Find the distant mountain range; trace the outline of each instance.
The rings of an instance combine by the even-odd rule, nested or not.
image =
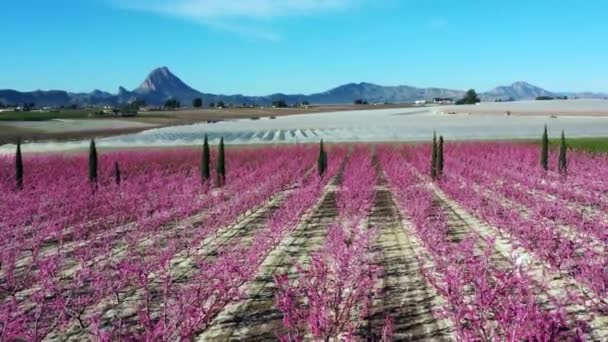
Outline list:
[[[284,100],[289,104],[307,101],[312,104],[349,104],[358,99],[363,99],[371,103],[403,103],[421,100],[431,100],[438,97],[458,99],[464,95],[465,91],[460,90],[437,88],[418,88],[410,86],[384,86],[368,83],[350,83],[324,92],[309,95],[297,94],[293,95],[277,93],[265,96],[225,95],[212,94],[199,92],[186,84],[166,67],[161,67],[152,71],[139,87],[131,91],[119,86],[117,94],[96,90],[89,93],[72,93],[60,90],[21,92],[14,90],[0,90],[0,103],[7,105],[18,105],[26,103],[33,103],[37,106],[93,105],[98,106],[104,105],[115,106],[129,103],[136,100],[143,100],[149,105],[159,106],[169,99],[176,99],[186,106],[190,105],[195,98],[202,98],[205,104],[222,101],[227,104],[249,104],[268,105],[277,100]],[[539,96],[564,96],[586,98],[608,98],[608,94],[586,92],[582,93],[562,92],[552,92],[525,82],[516,82],[509,86],[501,86],[486,92],[480,93],[482,100],[487,101],[514,99],[519,100],[534,99]]]

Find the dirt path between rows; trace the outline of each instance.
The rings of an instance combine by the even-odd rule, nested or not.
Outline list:
[[[208,261],[216,257],[218,249],[236,241],[248,244],[256,231],[262,228],[268,218],[274,210],[278,209],[287,192],[283,191],[264,204],[246,214],[235,224],[223,228],[219,231],[206,239],[189,253],[178,253],[171,261],[171,271],[173,275],[173,282],[178,284],[186,282],[197,268],[195,260],[202,259]],[[120,291],[121,302],[117,302],[114,297],[106,299],[94,306],[87,309],[87,314],[101,313],[103,327],[109,326],[110,322],[117,317],[121,317],[127,325],[136,324],[137,317],[138,303],[142,298],[143,290],[139,288],[129,288]],[[87,332],[79,327],[78,324],[73,324],[70,328],[47,336],[46,341],[79,341],[86,337]],[[160,298],[161,283],[159,279],[153,278],[151,282],[152,293],[154,298]]]
[[[555,301],[566,297],[567,293],[572,293],[587,297],[591,292],[570,276],[552,268],[536,258],[533,254],[521,247],[517,247],[513,242],[498,229],[484,222],[462,208],[458,203],[454,201],[435,185],[430,183],[429,187],[451,215],[464,223],[473,232],[483,238],[495,238],[495,254],[492,260],[500,266],[512,266],[514,260],[526,260],[528,273],[537,284],[545,284],[546,289],[537,294],[538,301],[546,310],[553,310]],[[564,308],[570,323],[574,326],[575,322],[586,322],[591,330],[586,335],[586,339],[594,341],[608,341],[608,315],[591,311],[587,308],[575,303],[571,302]]]
[[[380,255],[380,265],[383,271],[378,298],[373,298],[373,302],[369,324],[367,328],[367,335],[379,339],[385,316],[392,317],[394,327],[394,340],[407,340],[416,341],[420,340],[445,341],[453,340],[451,324],[446,320],[437,319],[432,313],[441,308],[442,301],[440,296],[427,284],[422,275],[417,257],[423,255],[421,242],[417,240],[414,231],[409,222],[404,220],[396,205],[391,192],[382,177],[376,191],[375,201],[370,218],[370,224],[377,229],[379,234],[373,247],[374,251]]]
[[[325,237],[327,227],[338,214],[336,204],[336,179],[325,190],[322,196],[315,206],[308,213],[304,215],[299,226],[282,241],[280,245],[271,252],[262,264],[257,276],[251,283],[246,285],[246,297],[239,301],[228,305],[221,314],[217,316],[209,328],[197,337],[197,341],[214,341],[237,340],[256,341],[277,339],[275,333],[281,331],[282,323],[282,314],[276,307],[274,301],[275,283],[272,275],[286,272],[295,278],[297,275],[293,266],[294,261],[305,264],[312,252],[321,247]]]
[[[593,235],[586,232],[579,227],[575,227],[564,224],[558,220],[551,218],[546,215],[541,213],[542,218],[546,222],[551,222],[556,224],[560,234],[570,240],[579,247],[586,246],[590,247],[595,252],[601,254],[605,253],[606,245]],[[525,205],[510,199],[495,191],[484,189],[476,184],[473,184],[474,190],[482,196],[490,197],[499,201],[501,205],[507,208],[515,210],[525,219],[529,219],[534,212]],[[576,252],[583,253],[583,249],[580,249]]]

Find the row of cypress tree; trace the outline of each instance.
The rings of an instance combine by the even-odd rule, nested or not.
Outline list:
[[[444,141],[443,136],[439,136],[439,142],[437,142],[436,132],[434,132],[433,137],[432,147],[431,166],[431,177],[434,181],[439,178],[443,175],[444,167]]]
[[[565,132],[562,130],[560,141],[560,146],[558,158],[558,170],[563,176],[567,175],[567,145],[565,136]],[[545,125],[543,134],[541,140],[541,156],[540,161],[541,167],[544,171],[548,171],[549,167],[549,141],[547,129],[547,126]]]
[[[90,182],[96,184],[98,177],[98,156],[95,141],[96,140],[92,139],[89,146],[88,165],[88,178]],[[15,173],[17,189],[23,189],[24,170],[20,138],[17,142],[15,161]],[[218,155],[217,172],[218,177],[217,182],[218,186],[224,186],[226,181],[225,170],[225,162],[224,141],[222,136],[220,142]],[[205,181],[210,180],[210,153],[207,135],[205,135],[201,165],[201,178]],[[121,180],[121,173],[119,165],[117,161],[115,161],[113,170],[115,183],[120,186]]]
[[[97,184],[98,172],[98,159],[95,141],[93,138],[90,143],[89,150],[88,167],[88,171],[89,181],[94,184]],[[115,160],[113,171],[114,180],[117,185],[120,185],[121,181],[121,174],[118,162]]]
[[[208,142],[208,138],[205,134],[202,153],[200,169],[201,179],[204,182],[209,181],[211,177],[210,166],[211,162],[210,157],[210,150]],[[216,184],[221,187],[225,185],[226,181],[225,153],[224,148],[224,140],[221,136],[220,143],[218,149],[218,158],[216,167],[216,171],[217,175]]]
[[[437,141],[436,131],[434,132],[432,145],[431,168],[431,176],[434,180],[439,178],[443,175],[444,169],[444,140],[442,135]],[[210,166],[210,151],[207,134],[205,135],[200,168],[201,179],[203,182],[209,181],[211,177]],[[218,149],[218,158],[216,167],[217,177],[216,183],[219,187],[224,186],[226,182],[225,167],[225,160],[224,139],[221,137]],[[94,138],[90,143],[89,149],[88,170],[88,177],[90,182],[97,183],[98,158]],[[24,171],[21,148],[20,138],[17,142],[15,167],[16,183],[18,190],[23,188]],[[564,131],[562,131],[558,161],[558,169],[561,174],[567,175],[567,145]],[[546,171],[548,170],[549,148],[549,142],[547,130],[547,126],[545,126],[541,145],[541,167]],[[320,140],[319,153],[317,163],[319,177],[322,177],[327,170],[328,164],[327,153],[324,148],[323,140]],[[114,162],[114,178],[117,185],[121,184],[121,174],[118,162]]]

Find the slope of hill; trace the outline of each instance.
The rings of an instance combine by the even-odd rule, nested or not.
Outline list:
[[[13,90],[0,90],[0,103],[11,105],[18,105],[26,103],[33,103],[39,106],[58,106],[75,104],[82,105],[115,105],[126,104],[136,100],[144,100],[147,104],[156,106],[163,105],[167,99],[176,99],[186,106],[190,105],[193,99],[200,97],[206,104],[222,101],[228,104],[247,104],[268,105],[277,100],[284,100],[290,104],[306,101],[312,104],[350,104],[356,99],[363,99],[371,103],[397,103],[412,102],[418,100],[430,100],[437,97],[458,99],[463,96],[464,91],[440,88],[420,88],[409,86],[385,86],[369,83],[350,83],[319,93],[309,95],[297,94],[293,95],[279,93],[266,96],[223,95],[203,93],[189,86],[176,76],[166,67],[161,67],[153,70],[137,89],[130,91],[120,86],[117,95],[95,89],[92,93],[70,93],[60,90],[24,92]],[[591,98],[607,98],[606,94],[586,92],[582,93],[552,92],[525,82],[517,82],[507,86],[501,86],[480,94],[483,101],[493,101],[499,99],[527,100],[534,99],[539,96],[553,96],[564,95],[572,97]]]
[[[553,97],[559,95],[536,86],[530,84],[525,82],[516,82],[509,86],[500,86],[482,94],[482,97],[489,100],[500,99],[507,99],[511,98],[517,100],[530,99],[534,99],[540,96],[548,96]]]

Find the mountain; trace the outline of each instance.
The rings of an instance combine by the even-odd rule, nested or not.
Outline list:
[[[189,86],[176,76],[166,67],[154,69],[141,84],[141,85],[132,92],[138,99],[144,100],[148,103],[155,103],[164,102],[169,99],[177,99],[185,103],[191,103],[193,99],[203,96],[202,94]]]
[[[529,99],[534,99],[540,96],[548,96],[553,97],[561,95],[556,93],[551,92],[539,87],[530,84],[525,82],[516,82],[508,86],[500,86],[482,94],[482,98],[486,100],[505,99],[509,99],[511,98],[516,100]]]
[[[90,93],[69,93],[70,99],[70,104],[77,104],[102,105],[115,105],[119,103],[118,99],[113,94],[99,90],[95,90]],[[40,100],[38,101],[34,101],[35,103],[40,105]]]
[[[43,91],[39,90],[30,92],[21,92],[14,90],[0,90],[0,103],[9,105],[16,104],[29,104],[33,103],[38,105],[47,106],[60,106],[70,102],[71,96],[65,91],[57,90]]]
[[[212,102],[217,103],[221,101],[227,104],[247,104],[268,105],[277,100],[283,100],[290,104],[307,101],[312,104],[350,104],[356,99],[363,99],[371,103],[397,103],[412,102],[418,100],[430,100],[437,97],[457,99],[463,97],[464,91],[460,90],[437,88],[420,88],[409,86],[385,86],[369,83],[349,83],[324,92],[307,95],[301,94],[286,94],[278,93],[265,96],[222,95],[199,92],[189,86],[176,76],[166,67],[161,67],[153,70],[141,84],[131,92],[120,85],[117,93],[113,94],[99,90],[95,90],[89,93],[70,93],[60,90],[24,92],[13,90],[0,90],[0,103],[11,105],[18,105],[26,103],[33,103],[38,106],[87,105],[100,106],[105,105],[114,106],[126,104],[136,100],[144,100],[148,105],[161,106],[169,99],[176,99],[186,106],[190,105],[193,99],[200,97],[207,104]],[[501,86],[479,94],[483,101],[505,100],[509,99],[520,100],[534,99],[539,96],[563,96],[587,98],[608,98],[606,94],[586,92],[582,93],[552,92],[525,82],[516,82],[508,86]]]
[[[322,93],[309,95],[307,100],[312,103],[326,104],[339,103],[351,103],[355,99],[363,99],[371,103],[393,103],[410,102],[422,99],[432,99],[436,97],[451,97],[455,98],[460,97],[465,93],[463,91],[437,88],[419,88],[408,86],[382,86],[365,82],[363,83],[352,83],[341,86]]]

